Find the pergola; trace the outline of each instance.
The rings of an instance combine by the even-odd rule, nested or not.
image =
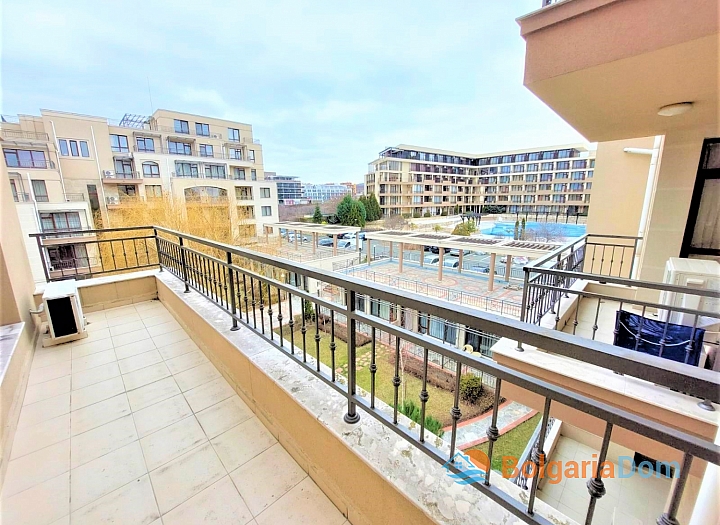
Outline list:
[[[337,247],[338,235],[349,233],[357,233],[362,229],[358,227],[340,225],[322,224],[288,221],[281,221],[279,222],[263,224],[267,243],[269,234],[274,228],[284,229],[287,231],[295,231],[294,241],[296,249],[299,249],[299,240],[298,232],[312,234],[312,246],[313,252],[315,254],[320,235],[327,235],[332,237],[333,241],[333,255],[337,255]],[[356,238],[357,251],[360,251],[360,244]]]
[[[368,245],[368,265],[370,265],[370,240],[389,242],[390,249],[389,254],[392,259],[394,243],[399,244],[399,272],[403,272],[403,260],[404,250],[407,245],[417,246],[420,251],[419,263],[422,268],[424,261],[424,247],[429,246],[439,247],[438,280],[442,281],[443,274],[444,252],[442,248],[459,249],[459,258],[458,273],[462,272],[464,250],[484,251],[490,254],[489,270],[488,291],[493,291],[494,285],[496,260],[498,255],[506,257],[505,273],[505,281],[509,281],[510,277],[512,258],[521,256],[533,259],[540,257],[556,249],[560,245],[551,243],[505,239],[485,238],[421,232],[397,231],[366,232],[366,238]]]

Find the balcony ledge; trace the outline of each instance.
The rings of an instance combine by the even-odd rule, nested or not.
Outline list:
[[[317,483],[353,524],[379,522],[418,523],[422,515],[429,522],[454,525],[515,523],[520,521],[474,488],[458,485],[448,478],[443,467],[360,409],[361,422],[350,426],[343,421],[348,401],[246,327],[232,332],[229,317],[197,292],[184,294],[182,282],[167,272],[156,273],[159,298],[200,347],[299,464],[308,470]],[[253,381],[237,381],[237,370],[229,371],[229,361],[238,362],[238,356],[221,354],[220,348],[227,343],[296,404],[290,409],[304,412],[318,422],[329,435],[346,447],[344,466],[354,464],[351,478],[347,470],[327,471],[326,454],[331,455],[333,446],[328,441],[322,450],[303,448],[296,442],[304,437],[287,433],[278,419],[287,418],[287,414],[271,414],[266,411],[282,397],[263,389],[262,380],[255,380],[252,371],[248,378]],[[493,485],[520,501],[527,504],[527,493],[495,472]],[[536,512],[556,524],[571,525],[575,522],[541,501],[536,500]],[[376,477],[363,491],[354,490],[358,482],[369,477]],[[448,444],[436,437],[435,445],[446,452],[450,451]],[[376,508],[379,500],[393,501],[381,509]],[[301,422],[299,416],[290,416],[298,430]],[[391,414],[392,408],[384,404],[381,408]],[[202,338],[202,333],[213,340],[212,344]],[[200,325],[204,322],[210,326],[211,332]],[[419,430],[410,424],[411,431],[417,434]],[[248,376],[248,371],[240,371],[240,375]],[[394,498],[387,488],[397,492]],[[366,392],[358,392],[364,397],[369,398]]]

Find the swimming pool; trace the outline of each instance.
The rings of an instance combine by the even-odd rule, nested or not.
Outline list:
[[[548,237],[542,233],[547,233],[567,239],[580,237],[586,233],[586,225],[582,224],[575,224],[535,222],[526,222],[526,232],[533,230],[541,237]],[[515,222],[496,222],[494,223],[481,224],[481,234],[488,235],[506,237],[514,237]]]

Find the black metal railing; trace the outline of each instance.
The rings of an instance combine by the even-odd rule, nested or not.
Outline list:
[[[615,426],[674,449],[681,464],[671,491],[662,523],[674,523],[693,459],[720,464],[720,447],[706,439],[506,367],[491,360],[463,352],[435,338],[359,308],[359,299],[383,301],[400,312],[413,311],[481,331],[571,356],[583,355],[586,362],[697,396],[720,402],[720,374],[648,356],[617,351],[616,347],[555,331],[540,330],[527,323],[378,284],[369,287],[367,281],[164,228],[152,227],[98,230],[95,244],[104,273],[157,266],[179,279],[185,292],[197,291],[228,315],[233,331],[244,325],[348,400],[344,420],[351,425],[360,422],[359,410],[372,417],[430,457],[457,473],[461,471],[455,463],[457,423],[462,417],[460,394],[461,376],[466,368],[496,377],[487,455],[492,463],[494,444],[500,434],[497,425],[502,385],[508,383],[545,399],[540,428],[547,428],[554,405],[566,406],[604,421],[605,429],[597,469],[587,484],[590,497],[585,523],[592,523],[596,502],[605,493],[602,467]],[[430,396],[430,351],[455,363],[451,406],[447,407],[452,420],[447,440],[427,431],[426,418]],[[487,468],[482,478],[468,483],[525,523],[550,525],[550,520],[537,512],[536,504],[539,476],[533,476],[527,497],[519,501],[501,488],[505,485],[492,480],[501,475]],[[410,426],[401,414],[400,390],[404,383],[400,349],[406,343],[422,348],[423,354],[418,363],[420,421]],[[395,366],[390,381],[393,394],[385,406],[380,396],[378,369],[380,350],[376,334],[387,334],[392,344],[386,350]],[[365,367],[358,363],[358,333],[369,330],[369,389],[361,393],[357,374]],[[336,336],[340,315],[345,319],[347,368],[342,377],[338,371]],[[311,280],[340,290],[338,301],[324,299],[308,291]],[[329,312],[330,339],[329,354],[321,358],[321,312]],[[542,440],[532,458],[538,472],[544,454]],[[122,253],[112,253],[121,264],[110,264],[108,246],[123,246]],[[43,234],[35,234],[43,256]],[[134,246],[134,254],[128,259],[128,246]]]
[[[6,164],[8,168],[24,168],[47,169],[55,169],[56,165],[53,161],[47,159],[43,160],[22,159],[12,160],[8,160],[6,156]]]

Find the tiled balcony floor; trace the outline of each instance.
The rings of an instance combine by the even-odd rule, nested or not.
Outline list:
[[[112,523],[125,525],[284,524],[343,525],[345,518],[261,423],[158,300],[119,308],[87,314],[89,337],[80,341],[36,350],[2,493],[1,523],[11,525],[93,525]]]

